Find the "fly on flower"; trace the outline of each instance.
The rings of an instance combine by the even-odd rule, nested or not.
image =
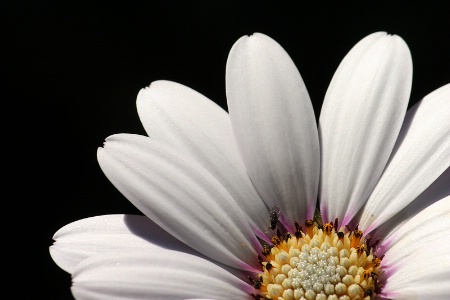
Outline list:
[[[270,228],[271,230],[275,230],[278,223],[279,218],[279,214],[280,210],[278,206],[276,206],[276,205],[272,207],[269,212],[270,216]]]
[[[226,90],[229,113],[202,95],[183,85],[167,81],[157,81],[139,92],[137,99],[138,114],[148,136],[119,134],[108,137],[97,153],[99,165],[111,183],[142,212],[144,216],[106,215],[80,220],[65,226],[54,235],[55,242],[49,252],[57,264],[73,276],[72,293],[76,299],[273,299],[280,300],[303,299],[329,300],[374,299],[446,299],[450,293],[449,260],[450,244],[442,242],[450,231],[450,201],[448,185],[450,181],[450,84],[438,88],[407,110],[412,81],[412,59],[407,45],[399,36],[376,32],[360,40],[345,57],[334,74],[325,96],[318,127],[307,89],[293,61],[280,45],[268,36],[258,33],[240,38],[232,47],[226,65]]]

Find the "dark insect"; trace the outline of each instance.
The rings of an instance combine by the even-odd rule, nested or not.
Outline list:
[[[275,230],[275,229],[277,225],[279,216],[279,212],[280,210],[278,206],[273,206],[270,210],[270,229]]]

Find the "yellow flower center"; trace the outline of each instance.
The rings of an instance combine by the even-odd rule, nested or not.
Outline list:
[[[362,299],[367,300],[375,298],[376,292],[379,288],[378,278],[381,259],[372,254],[372,248],[365,240],[361,231],[356,228],[352,230],[342,227],[336,231],[337,223],[328,223],[320,226],[309,219],[305,224],[307,229],[303,232],[301,227],[296,223],[297,230],[294,234],[288,233],[282,234],[278,231],[272,239],[273,245],[266,245],[262,253],[266,259],[259,259],[264,271],[258,275],[258,280],[252,280],[253,285],[260,291],[260,295],[253,295],[257,299],[266,299],[289,300],[297,299],[338,300]]]

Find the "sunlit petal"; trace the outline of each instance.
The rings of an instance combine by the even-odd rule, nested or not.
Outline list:
[[[375,229],[375,235],[380,238],[387,239],[399,229],[406,222],[423,210],[432,204],[446,197],[450,196],[450,168],[448,168],[433,184],[411,203],[401,210],[391,218],[380,226]]]
[[[359,225],[368,232],[372,231],[414,200],[436,180],[450,165],[450,83],[431,93],[411,108],[407,114],[392,155],[384,172],[363,210]]]
[[[216,104],[197,92],[183,85],[168,81],[156,81],[151,84],[149,88],[143,89],[139,92],[137,99],[138,112],[142,123],[149,136],[159,141],[164,142],[184,152],[199,163],[219,180],[239,205],[241,209],[248,217],[255,231],[267,227],[268,209],[257,193],[248,176],[235,142],[228,113]]]
[[[400,37],[388,35],[382,31],[370,35],[360,41],[345,57],[334,75],[326,94],[319,121],[319,130],[321,145],[321,174],[320,191],[321,211],[325,221],[332,221],[338,216],[343,224],[347,224],[367,199],[375,186],[391,153],[405,114],[410,94],[412,79],[412,62],[408,47]]]
[[[380,246],[381,250],[385,251],[385,256],[382,262],[390,269],[397,269],[406,264],[409,264],[412,258],[420,248],[429,249],[446,246],[441,244],[450,244],[446,242],[450,237],[450,196],[449,196],[431,205],[416,215],[406,222],[393,234],[382,242]],[[446,248],[450,251],[450,247]]]
[[[73,281],[72,292],[76,298],[85,300],[92,299],[170,299],[174,300],[205,297],[210,297],[214,299],[252,299],[248,293],[252,291],[252,287],[233,275],[216,265],[199,257],[180,252],[161,249],[156,249],[152,251],[142,251],[142,249],[129,250],[122,250],[112,251],[91,257],[78,265],[73,275]]]
[[[237,41],[231,50],[228,58],[226,70],[226,88],[229,112],[239,148],[251,179],[260,194],[269,207],[278,205],[289,221],[302,220],[313,217],[317,194],[319,173],[319,148],[316,121],[308,93],[301,77],[294,63],[281,46],[266,35],[257,33],[250,36],[244,36]]]
[[[412,255],[408,261],[391,274],[388,277],[382,293],[389,299],[402,299],[406,300],[413,299],[426,300],[430,299],[437,300],[447,300],[450,293],[450,284],[449,280],[450,276],[450,244],[447,242],[449,237],[447,234],[446,239],[433,246],[419,249]]]
[[[259,244],[254,235],[245,217],[239,207],[222,185],[208,172],[203,167],[174,149],[143,136],[121,134],[108,137],[103,148],[98,148],[98,160],[103,171],[110,181],[138,208],[160,226],[191,247],[211,258],[223,263],[234,267],[253,270],[250,266],[257,267],[256,255]]]
[[[199,254],[169,234],[145,216],[131,215],[116,215],[109,215],[99,216],[78,220],[67,225],[58,230],[52,238],[56,241],[50,248],[50,254],[57,265],[67,272],[72,273],[77,264],[87,258],[96,254],[112,250],[127,248],[131,249],[136,248],[146,248],[150,250],[155,247],[161,247]]]
[[[381,244],[380,248],[385,254],[383,261],[386,282],[382,294],[391,299],[446,299],[450,292],[450,284],[448,280],[450,273],[450,244],[446,241],[450,239],[450,200],[450,196],[431,205],[406,222],[392,235]]]

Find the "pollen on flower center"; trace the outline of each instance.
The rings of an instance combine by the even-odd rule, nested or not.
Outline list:
[[[272,240],[273,245],[266,245],[262,253],[266,259],[259,258],[264,272],[258,275],[258,280],[252,280],[253,285],[260,290],[260,295],[254,295],[255,299],[275,299],[279,300],[304,299],[330,300],[361,299],[374,299],[379,289],[378,278],[381,259],[372,254],[372,248],[365,240],[361,231],[357,229],[349,230],[343,227],[337,230],[337,222],[324,224],[320,226],[310,220],[305,223],[307,229],[303,232],[301,226],[295,223],[297,229],[295,234],[286,233],[282,235],[279,230]]]

